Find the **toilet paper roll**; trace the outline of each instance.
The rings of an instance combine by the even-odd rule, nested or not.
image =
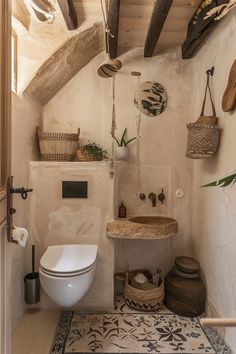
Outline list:
[[[18,241],[17,242],[20,246],[25,247],[28,237],[28,232],[25,228],[19,227],[15,227],[14,225],[12,232],[12,237],[14,241]]]

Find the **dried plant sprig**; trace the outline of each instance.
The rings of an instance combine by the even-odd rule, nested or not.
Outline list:
[[[211,5],[211,4],[213,0],[203,0],[197,10],[194,15],[193,21],[193,25],[196,25],[198,18],[201,13],[207,6]]]
[[[236,0],[230,0],[229,3],[220,5],[215,7],[207,12],[206,17],[205,15],[204,19],[207,19],[215,15],[217,16],[213,19],[216,21],[220,20],[224,17],[232,10],[236,7]]]

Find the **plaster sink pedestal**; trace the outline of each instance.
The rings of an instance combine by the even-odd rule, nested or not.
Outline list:
[[[135,216],[137,217],[122,218],[111,221],[107,223],[106,234],[107,236],[112,238],[127,239],[166,239],[174,235],[178,232],[178,225],[176,220],[172,218],[161,216]]]

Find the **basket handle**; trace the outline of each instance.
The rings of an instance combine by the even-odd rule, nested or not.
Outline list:
[[[215,107],[212,96],[212,94],[209,82],[210,80],[210,73],[207,72],[207,79],[205,91],[202,107],[201,112],[201,114],[199,115],[204,116],[205,107],[206,101],[207,93],[209,90],[209,94],[212,108],[213,116],[216,116],[216,112]]]
[[[125,272],[125,280],[128,284],[129,280],[129,273],[127,272]]]
[[[78,137],[80,134],[80,128],[78,128],[77,131]]]

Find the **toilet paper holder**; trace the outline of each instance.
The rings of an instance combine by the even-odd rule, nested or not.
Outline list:
[[[16,210],[13,206],[13,194],[18,193],[16,194],[20,194],[23,200],[26,200],[29,193],[33,191],[33,189],[27,189],[23,187],[19,188],[14,188],[13,185],[13,176],[8,177],[7,192],[7,237],[9,242],[17,243],[17,241],[13,240],[12,234],[13,226],[13,215],[15,214]]]

